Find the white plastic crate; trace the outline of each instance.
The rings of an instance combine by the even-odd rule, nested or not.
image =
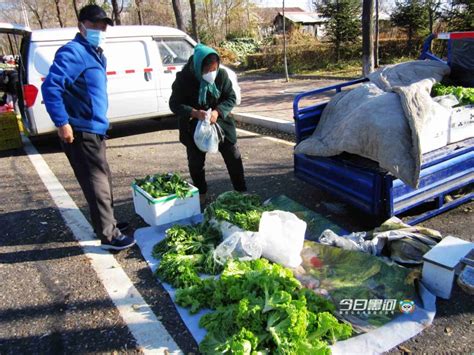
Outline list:
[[[459,239],[451,236],[447,236],[423,256],[422,280],[425,286],[433,293],[437,296],[446,299],[450,298],[456,269],[461,259],[471,252],[474,247],[474,243]]]
[[[152,226],[157,226],[170,223],[197,215],[201,213],[199,197],[199,190],[195,187],[189,184],[191,188],[189,197],[179,198],[174,194],[158,198],[154,198],[134,183],[132,186],[133,200],[136,213],[142,217],[146,223]]]

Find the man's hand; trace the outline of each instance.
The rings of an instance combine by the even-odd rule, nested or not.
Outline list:
[[[204,120],[206,117],[206,111],[202,110],[200,110],[192,109],[191,116],[200,120]]]
[[[215,124],[217,121],[219,114],[219,112],[215,110],[214,109],[211,113],[211,115],[210,120],[211,124]]]
[[[58,134],[61,140],[66,143],[72,143],[74,139],[73,130],[69,123],[60,127],[58,127]]]

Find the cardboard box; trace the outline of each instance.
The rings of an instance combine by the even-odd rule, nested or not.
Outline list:
[[[179,198],[174,194],[158,198],[154,198],[134,183],[132,186],[134,206],[136,213],[142,217],[146,223],[152,226],[157,226],[170,223],[195,216],[201,213],[199,197],[199,190],[190,184],[191,189],[188,197],[183,198]]]
[[[453,112],[451,116],[450,121],[449,144],[464,140],[469,138],[474,137],[474,105],[468,105],[460,107],[453,108]]]

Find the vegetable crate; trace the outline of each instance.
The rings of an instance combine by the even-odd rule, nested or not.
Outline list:
[[[166,224],[192,217],[201,213],[199,197],[199,190],[190,184],[191,189],[188,196],[184,198],[179,198],[174,194],[158,198],[154,198],[134,183],[132,184],[134,205],[136,213],[142,217],[146,223],[152,226],[157,226]]]
[[[0,114],[0,151],[11,149],[20,148],[22,144],[18,122],[15,112],[5,112]]]

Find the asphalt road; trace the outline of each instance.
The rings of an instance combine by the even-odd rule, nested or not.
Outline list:
[[[0,152],[0,224],[1,228],[0,239],[0,354],[35,353],[132,353],[140,351],[129,331],[60,215],[47,191],[23,150]],[[134,212],[130,185],[134,178],[158,172],[177,172],[189,179],[184,148],[179,142],[174,118],[165,118],[115,126],[108,142],[108,158],[113,175],[116,216],[119,221],[129,221],[134,229],[144,227],[145,223]],[[264,135],[240,132],[239,138],[249,190],[266,198],[284,194],[309,208],[323,214],[349,231],[366,230],[373,227],[373,222],[327,194],[296,179],[293,175],[292,145],[270,139]],[[455,286],[453,297],[450,301],[437,300],[438,312],[433,325],[414,338],[393,351],[470,353],[474,350],[473,324],[474,316],[474,301]],[[186,353],[197,352],[196,345],[174,308],[167,294],[153,277],[137,247],[114,255],[121,266],[179,346]],[[86,203],[65,156],[61,151],[57,139],[53,138],[34,140],[34,144],[49,166],[81,210],[88,217]],[[439,230],[444,235],[454,235],[467,240],[473,240],[474,201],[430,220],[422,225]],[[209,186],[209,201],[228,189],[232,189],[222,158],[217,156],[209,156],[206,167]]]

